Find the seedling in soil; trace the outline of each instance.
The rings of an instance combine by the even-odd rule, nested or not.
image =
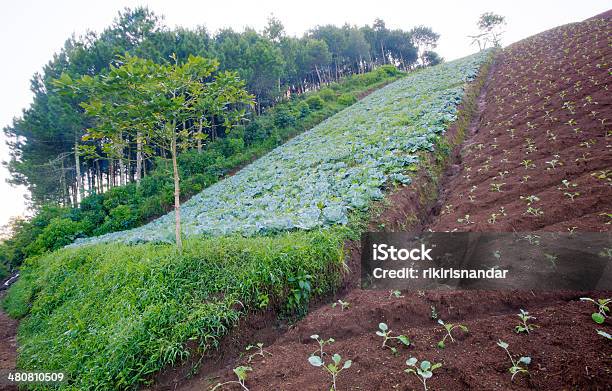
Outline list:
[[[434,319],[438,319],[438,315],[439,316],[435,307],[436,306],[432,306],[434,305],[430,306],[431,311],[430,314],[431,319],[436,320]]]
[[[404,335],[392,336],[387,324],[380,322],[379,325],[379,330],[375,332],[378,336],[383,337],[383,341],[381,347],[388,347],[395,355],[397,352],[397,348],[389,346],[387,346],[387,341],[394,339],[396,339],[406,346],[410,346],[410,341],[408,337]]]
[[[459,223],[463,223],[467,225],[470,224],[474,224],[474,222],[470,219],[470,215],[467,214],[462,218],[457,219],[458,224]]]
[[[404,297],[399,290],[391,290],[389,296],[389,298],[395,297],[396,298],[402,298]]]
[[[508,344],[502,340],[498,340],[497,345],[504,349],[511,361],[512,365],[508,370],[512,374],[511,381],[513,381],[514,377],[519,373],[530,374],[526,368],[531,362],[531,358],[527,356],[523,356],[516,360],[513,358],[508,349]]]
[[[344,370],[350,368],[352,364],[352,360],[346,360],[341,366],[342,357],[338,354],[334,354],[332,357],[332,362],[326,365],[322,357],[316,356],[310,356],[308,359],[309,363],[314,366],[323,368],[326,371],[332,376],[332,386],[329,391],[336,391],[336,381],[339,374]]]
[[[258,350],[257,351],[256,353],[249,355],[247,362],[249,362],[250,363],[255,356],[260,356],[265,359],[265,355],[267,354],[271,356],[273,355],[269,352],[264,350],[263,347],[263,343],[260,342],[255,345],[250,345],[245,348],[246,351],[250,351],[254,349]]]
[[[534,195],[530,195],[528,196],[520,196],[520,199],[526,202],[527,202],[527,206],[529,206],[533,203],[540,201],[540,198]]]
[[[573,202],[575,198],[579,196],[581,194],[578,192],[564,192],[564,195],[571,199],[572,203]]]
[[[491,191],[502,192],[501,187],[505,185],[505,183],[491,183]]]
[[[322,357],[327,353],[324,353],[324,347],[325,345],[329,345],[335,342],[334,338],[330,338],[326,340],[321,339],[319,335],[315,334],[316,335],[311,335],[310,338],[316,340],[319,345],[319,349],[320,357]],[[316,351],[311,354],[313,355],[318,352]]]
[[[523,239],[527,240],[531,245],[539,245],[540,243],[539,238],[540,240],[540,236],[532,234],[528,234],[523,237]]]
[[[404,371],[409,374],[411,373],[415,375],[423,385],[424,391],[428,391],[426,382],[433,376],[433,371],[441,367],[443,365],[440,363],[436,363],[432,364],[430,361],[424,360],[417,367],[418,361],[415,357],[411,357],[406,361],[406,365],[410,368],[405,369]]]
[[[527,215],[531,215],[535,217],[538,217],[544,214],[544,213],[541,209],[541,208],[528,207],[525,213]]]
[[[252,367],[240,366],[233,369],[233,371],[239,380],[234,381],[230,381],[222,383],[218,383],[211,391],[213,391],[220,387],[221,387],[227,384],[233,384],[237,383],[241,386],[244,391],[249,391],[245,384],[247,377],[247,372],[252,371]]]
[[[535,329],[536,325],[531,324],[527,323],[532,319],[537,319],[529,314],[529,312],[525,311],[522,309],[520,309],[520,313],[517,315],[520,319],[522,323],[515,327],[516,334],[517,333],[525,333],[529,334],[531,330]]]
[[[553,268],[556,268],[556,263],[558,259],[558,257],[557,256],[553,254],[549,254],[545,253],[544,255],[547,261],[550,262]]]
[[[557,188],[559,189],[557,190],[568,190],[573,187],[573,188],[577,187],[577,183],[573,183],[566,179],[563,179],[562,182],[562,186]]]
[[[332,304],[332,307],[335,308],[338,304],[341,306],[341,310],[344,311],[344,310],[349,308],[350,304],[349,302],[344,301],[340,299],[338,301]]]
[[[603,324],[610,311],[608,306],[612,301],[610,298],[594,300],[595,299],[584,297],[586,298],[580,298],[581,301],[591,302],[597,306],[597,312],[592,313],[591,317],[595,322],[599,324]]]
[[[600,335],[609,340],[612,340],[612,335],[601,330],[596,330],[597,334]]]
[[[532,160],[524,159],[521,163],[525,168],[526,169],[532,169],[536,167]]]
[[[451,342],[455,342],[454,337],[453,339],[452,332],[453,330],[458,328],[462,330],[462,331],[466,333],[468,332],[468,328],[464,325],[459,324],[445,323],[442,319],[438,319],[438,323],[443,326],[446,332],[442,340],[438,342],[438,347],[442,349],[445,348],[445,340],[450,337]]]

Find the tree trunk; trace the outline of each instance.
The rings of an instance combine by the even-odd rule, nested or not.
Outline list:
[[[176,133],[174,127],[176,126],[172,124],[172,129],[170,129],[172,133],[171,140],[171,154],[173,167],[174,187],[174,199],[175,221],[175,237],[177,248],[179,253],[182,253],[181,225],[180,208],[180,183],[177,160],[177,146]]]
[[[204,118],[200,117],[199,122],[198,132],[197,145],[197,150],[199,154],[202,153],[202,138],[201,140],[202,135],[203,123],[203,119]]]
[[[109,159],[109,180],[108,189],[110,189],[114,187],[115,183],[115,178],[114,161],[113,159]]]
[[[75,159],[76,178],[77,188],[77,192],[78,194],[75,195],[77,201],[76,203],[78,207],[79,193],[80,195],[81,199],[84,195],[84,191],[83,182],[81,175],[80,158],[78,148],[78,142],[75,137],[74,149]]]
[[[322,81],[320,72],[317,65],[315,65],[315,69],[318,77],[320,87],[322,85]]]
[[[142,149],[143,145],[142,144],[142,136],[140,131],[138,131],[136,137],[137,143],[136,164],[136,168],[135,179],[137,183],[140,183],[143,166],[142,168],[142,162],[143,158]]]

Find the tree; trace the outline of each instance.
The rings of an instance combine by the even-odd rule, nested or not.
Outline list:
[[[96,119],[95,125],[89,130],[84,139],[104,140],[108,152],[122,145],[124,135],[137,132],[148,142],[145,148],[155,147],[170,154],[173,168],[175,225],[175,238],[178,251],[182,251],[180,205],[180,180],[177,159],[179,150],[185,150],[202,138],[201,129],[185,125],[201,118],[209,111],[209,115],[218,115],[222,110],[228,113],[225,123],[229,128],[243,117],[244,111],[236,106],[250,104],[252,98],[237,81],[237,74],[229,72],[213,75],[218,67],[218,61],[191,56],[183,63],[179,63],[175,55],[170,64],[157,64],[152,61],[130,56],[121,57],[119,65],[112,65],[108,74],[95,77],[85,76],[77,81],[64,74],[55,84],[68,89],[70,93],[86,91],[90,99],[82,104],[87,115]]]
[[[413,28],[410,32],[412,38],[412,42],[417,46],[420,60],[422,65],[425,65],[425,58],[424,56],[425,52],[430,51],[436,47],[439,39],[440,35],[434,32],[431,28],[426,26],[421,25]]]
[[[501,36],[503,33],[500,28],[506,24],[505,17],[491,12],[486,12],[479,16],[477,24],[479,30],[479,34],[467,37],[472,38],[472,44],[478,44],[480,52],[486,48],[488,43],[491,43],[493,46],[497,47],[501,46]]]
[[[281,21],[272,14],[268,18],[268,25],[264,28],[263,33],[265,37],[278,44],[285,35],[285,30],[283,25]]]
[[[424,64],[426,66],[433,66],[442,63],[444,60],[439,54],[433,51],[426,51],[423,56]]]

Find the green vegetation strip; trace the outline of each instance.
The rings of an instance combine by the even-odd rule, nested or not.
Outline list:
[[[270,237],[249,238],[231,237],[187,240],[182,256],[178,256],[172,246],[147,244],[139,246],[101,245],[78,249],[64,249],[49,255],[29,261],[4,304],[11,316],[24,316],[19,332],[20,355],[18,361],[19,368],[64,371],[72,381],[64,389],[124,389],[143,382],[165,365],[174,364],[188,355],[186,341],[195,340],[203,350],[213,348],[247,310],[267,307],[283,302],[278,310],[291,312],[304,310],[311,295],[325,294],[337,286],[343,262],[343,239],[348,231],[328,230],[322,231],[288,233]]]

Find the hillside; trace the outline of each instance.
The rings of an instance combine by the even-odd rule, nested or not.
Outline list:
[[[385,191],[407,187],[433,156],[443,156],[449,148],[443,136],[458,114],[458,106],[466,92],[466,83],[475,79],[480,68],[489,62],[490,50],[434,67],[421,69],[377,91],[236,173],[203,191],[183,205],[185,232],[189,238],[181,255],[169,242],[170,214],[140,228],[81,241],[72,247],[26,261],[19,281],[11,288],[4,306],[11,315],[23,318],[19,331],[19,368],[63,369],[71,381],[62,388],[95,389],[128,389],[148,381],[161,369],[214,350],[245,316],[256,311],[277,314],[286,319],[306,314],[311,301],[336,291],[345,271],[345,241],[358,238]]]
[[[180,373],[167,373],[155,389],[198,389],[236,378],[231,369],[238,365],[251,365],[247,383],[250,390],[317,390],[329,388],[330,378],[306,359],[319,348],[310,335],[336,339],[324,349],[351,360],[353,365],[338,376],[337,387],[342,390],[422,389],[417,378],[404,372],[406,356],[443,364],[427,382],[431,390],[506,390],[543,389],[610,390],[610,342],[595,332],[595,327],[610,333],[609,321],[599,327],[591,319],[592,305],[579,301],[579,297],[610,297],[611,292],[407,292],[396,294],[358,290],[358,249],[351,247],[352,274],[344,279],[344,289],[285,332],[274,334],[274,322],[267,323],[253,335],[236,334],[236,343],[261,341],[269,355],[247,362],[246,357],[214,357],[205,363],[195,379],[183,379]],[[473,101],[464,101],[463,110],[475,109],[463,144],[457,148],[447,170],[421,173],[410,186],[394,191],[369,228],[492,231],[544,230],[565,232],[594,231],[610,232],[610,212],[612,208],[610,133],[612,106],[608,89],[610,82],[612,11],[582,22],[561,26],[512,45],[497,54],[488,74],[481,74],[482,91],[473,95]],[[386,322],[395,335],[404,334],[413,343],[408,347],[397,346],[399,357],[380,347],[381,339],[376,333],[379,322]],[[509,343],[509,349],[515,357],[530,356],[529,376],[519,374],[511,381],[508,356],[496,343],[500,338]],[[444,332],[433,316],[468,327],[469,333],[454,332],[456,343],[448,343],[445,349],[435,348]],[[528,335],[514,333],[520,308],[528,311],[537,327]],[[446,136],[453,140],[457,133],[452,126]],[[528,205],[524,198],[533,195],[534,204]],[[346,310],[336,299],[348,304]]]

